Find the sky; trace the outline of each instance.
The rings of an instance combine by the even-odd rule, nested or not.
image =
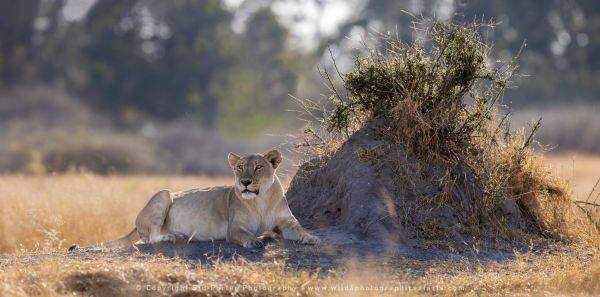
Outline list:
[[[67,1],[63,10],[63,16],[66,21],[75,21],[79,20],[84,17],[91,7],[97,0],[67,0]]]

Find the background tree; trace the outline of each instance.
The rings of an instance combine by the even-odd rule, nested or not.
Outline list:
[[[340,26],[337,34],[323,39],[319,51],[321,55],[328,47],[344,42],[344,38],[356,28],[362,28],[365,32],[374,29],[382,31],[398,32],[402,39],[409,40],[415,36],[410,35],[411,14],[418,16],[451,19],[455,21],[492,20],[498,22],[497,29],[481,32],[494,43],[494,55],[497,60],[507,61],[517,53],[524,41],[528,44],[519,61],[521,78],[517,82],[518,88],[509,90],[505,96],[518,106],[525,104],[534,104],[540,101],[555,101],[594,100],[600,88],[600,47],[600,16],[600,5],[598,1],[588,0],[572,0],[564,1],[556,0],[544,2],[529,0],[435,0],[422,1],[408,0],[395,1],[364,0],[357,11]]]
[[[236,64],[226,75],[223,82],[214,85],[215,92],[218,94],[221,113],[219,124],[222,129],[231,133],[252,134],[266,129],[270,126],[280,126],[285,124],[283,112],[290,101],[289,95],[295,92],[297,81],[298,69],[296,65],[297,61],[293,61],[293,57],[287,56],[289,52],[286,50],[287,32],[278,22],[276,18],[267,7],[252,14],[246,24],[246,31],[241,36],[238,42],[235,60]]]
[[[97,0],[81,20],[69,21],[63,16],[67,0],[0,0],[0,84],[5,87],[37,83],[63,86],[92,106],[104,112],[124,127],[135,127],[146,119],[169,121],[183,117],[198,118],[207,129],[223,129],[235,133],[257,132],[273,122],[284,124],[285,120],[277,116],[269,117],[265,115],[279,113],[287,108],[288,93],[295,93],[299,83],[315,72],[316,66],[328,60],[328,47],[335,47],[339,58],[343,58],[346,38],[358,29],[363,33],[373,30],[396,32],[405,40],[411,40],[412,15],[460,21],[492,18],[500,23],[495,30],[482,33],[495,43],[494,54],[495,60],[507,60],[517,52],[525,39],[528,46],[521,57],[521,73],[532,75],[518,80],[518,88],[507,92],[507,98],[518,105],[541,101],[585,99],[593,100],[600,89],[600,18],[600,6],[597,1],[587,0],[550,1],[543,4],[533,0],[427,0],[423,1],[409,0],[390,1],[368,0],[351,2],[356,10],[341,23],[333,36],[315,32],[319,46],[312,52],[290,46],[288,28],[308,18],[302,14],[315,13],[301,10],[289,15],[276,15],[271,8],[279,3],[293,0],[243,1],[239,7],[230,8],[223,0],[194,1],[190,0]],[[244,14],[244,31],[233,30],[234,15]],[[305,83],[303,89],[318,94],[321,87]],[[328,2],[313,0],[317,7],[325,8]],[[279,21],[286,18],[286,27]]]
[[[22,1],[0,1],[0,78],[4,86],[9,86],[21,80],[28,80],[32,78],[32,66],[29,62],[32,56],[34,29],[34,23],[37,18],[37,14],[40,4],[40,0],[24,0]]]
[[[162,119],[173,119],[187,112],[199,116],[207,128],[214,128],[217,114],[217,98],[210,91],[211,82],[228,69],[230,62],[230,54],[224,48],[233,34],[229,29],[230,15],[220,7],[220,1],[119,1],[100,1],[93,7],[85,21],[85,25],[90,41],[83,49],[90,84],[83,90],[93,98],[95,104],[114,113],[121,113],[125,120],[132,120],[127,117],[140,112]]]

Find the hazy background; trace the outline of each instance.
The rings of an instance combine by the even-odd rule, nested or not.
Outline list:
[[[243,154],[267,149],[293,140],[284,135],[299,133],[303,124],[291,110],[299,108],[291,97],[318,99],[329,93],[321,81],[318,69],[332,70],[331,52],[342,72],[352,69],[352,55],[359,52],[362,41],[370,42],[369,32],[392,32],[408,42],[415,37],[411,29],[412,15],[459,21],[485,18],[498,22],[496,29],[482,32],[483,37],[495,44],[490,63],[511,60],[525,41],[527,45],[519,59],[520,69],[515,85],[502,99],[514,115],[513,125],[523,125],[543,115],[538,139],[554,148],[552,152],[600,153],[600,0],[537,1],[531,0],[410,0],[388,1],[378,0],[322,1],[266,0],[262,1],[220,0],[0,0],[0,173],[58,173],[72,171],[89,171],[101,173],[228,174],[225,152],[236,151]]]

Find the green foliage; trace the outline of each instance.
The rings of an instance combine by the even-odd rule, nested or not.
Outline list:
[[[456,25],[444,23],[434,23],[426,33],[430,40],[410,46],[388,37],[384,37],[384,50],[372,50],[369,56],[365,58],[356,57],[354,71],[344,75],[344,84],[350,95],[347,101],[338,96],[335,109],[328,120],[331,130],[345,131],[358,114],[366,114],[369,118],[384,117],[394,117],[402,106],[410,105],[423,118],[413,118],[417,122],[427,122],[425,128],[416,135],[415,139],[421,141],[428,139],[440,146],[439,154],[451,154],[456,150],[462,150],[469,144],[473,134],[479,132],[484,120],[490,118],[494,101],[473,92],[474,85],[480,80],[489,80],[505,87],[507,77],[503,78],[489,68],[486,61],[489,47],[481,42],[477,30],[480,25]],[[470,110],[464,101],[466,95],[472,95],[476,102]],[[423,144],[423,152],[429,152],[428,144]]]

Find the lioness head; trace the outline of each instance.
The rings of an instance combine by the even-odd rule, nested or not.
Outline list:
[[[234,187],[240,198],[248,200],[256,198],[261,192],[265,192],[273,185],[275,177],[275,170],[282,161],[282,155],[278,150],[273,149],[263,154],[254,154],[242,157],[234,153],[229,153],[228,157],[228,161],[235,175],[235,183]]]

